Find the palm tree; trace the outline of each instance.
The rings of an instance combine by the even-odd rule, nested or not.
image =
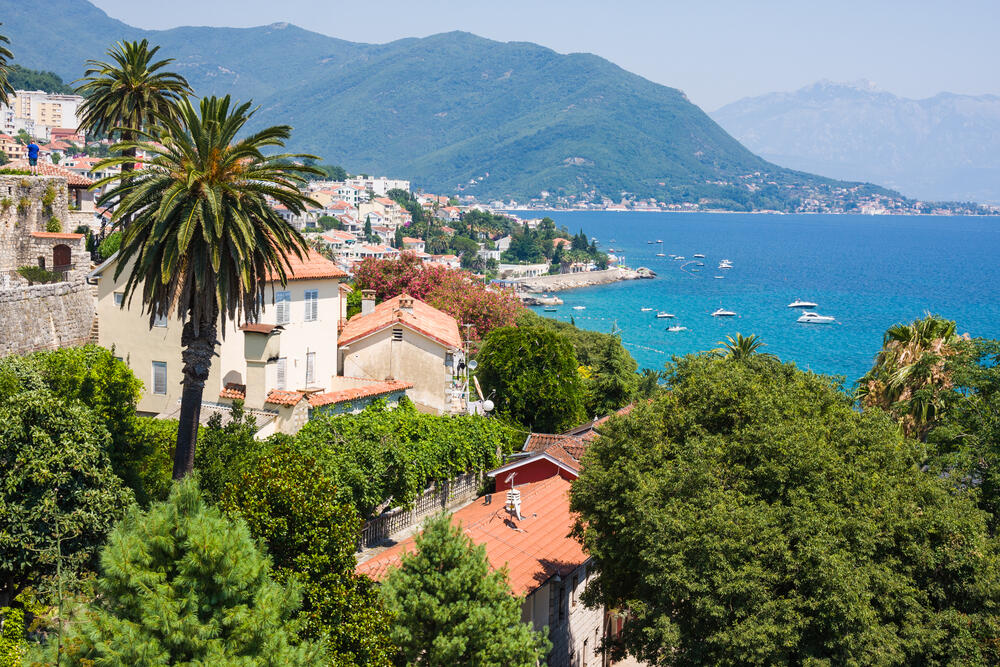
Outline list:
[[[160,46],[150,48],[147,39],[140,42],[130,41],[119,42],[108,52],[111,62],[88,60],[85,73],[76,92],[86,97],[79,110],[80,118],[79,129],[102,135],[118,133],[123,143],[135,142],[141,130],[150,126],[158,118],[177,118],[177,102],[193,93],[184,76],[163,70],[173,59],[153,60]],[[125,149],[124,156],[131,158],[121,163],[122,170],[128,172],[134,168],[137,147],[133,146]]]
[[[158,144],[149,141],[116,144],[115,150],[141,149],[150,155],[143,168],[130,174],[116,174],[95,184],[112,186],[100,199],[120,201],[112,217],[112,223],[128,215],[133,221],[124,231],[115,277],[127,272],[125,292],[129,300],[138,292],[151,323],[158,317],[175,316],[183,322],[182,336],[183,388],[173,475],[176,480],[192,471],[204,384],[212,364],[220,315],[226,321],[257,321],[265,285],[271,278],[285,282],[288,253],[303,257],[306,241],[278,215],[268,202],[269,197],[297,215],[313,202],[299,190],[305,174],[320,173],[315,168],[294,163],[296,159],[313,157],[295,154],[263,155],[266,148],[283,145],[290,135],[290,126],[273,126],[237,140],[237,136],[253,114],[248,103],[232,107],[228,97],[203,99],[198,110],[185,97],[178,105],[178,117],[162,116]],[[102,162],[101,166],[120,164],[129,159],[125,155]],[[151,132],[139,131],[140,136],[153,140]]]
[[[871,370],[859,380],[856,394],[864,407],[877,407],[894,412],[900,417],[903,430],[907,435],[922,437],[942,412],[947,391],[953,386],[948,360],[962,351],[961,343],[964,339],[956,333],[956,323],[930,314],[908,325],[897,324],[886,331],[881,349]]]
[[[10,62],[13,58],[13,54],[5,45],[10,43],[9,39],[4,35],[0,34],[0,104],[9,105],[10,101],[10,95],[15,92],[9,81],[9,77],[12,70]]]
[[[758,350],[766,345],[757,335],[751,335],[744,337],[741,333],[737,333],[735,339],[731,336],[727,336],[725,341],[720,341],[716,344],[722,346],[712,351],[712,353],[737,361],[744,361],[755,356],[759,357],[774,358],[774,354],[759,352]]]

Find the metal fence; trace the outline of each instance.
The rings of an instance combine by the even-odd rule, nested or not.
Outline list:
[[[365,522],[362,529],[358,546],[360,550],[379,544],[395,533],[414,525],[426,516],[445,510],[454,505],[462,503],[475,497],[483,480],[483,474],[479,472],[464,474],[438,484],[433,485],[417,498],[410,509],[396,508],[387,511]]]

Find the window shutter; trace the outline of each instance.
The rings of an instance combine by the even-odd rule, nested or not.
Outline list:
[[[290,292],[284,291],[282,292],[277,292],[275,297],[276,303],[276,324],[287,324],[290,320]]]
[[[166,362],[158,362],[154,361],[152,364],[153,372],[153,394],[165,395],[167,392],[167,366]]]
[[[308,352],[306,356],[306,384],[310,385],[315,382],[315,364],[316,352]]]
[[[305,321],[316,321],[318,318],[318,290],[307,290],[304,292],[305,304]]]
[[[287,358],[279,358],[277,361],[277,378],[276,380],[277,388],[283,390],[286,388],[286,366]]]

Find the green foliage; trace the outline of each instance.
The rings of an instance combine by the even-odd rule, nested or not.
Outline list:
[[[391,639],[400,648],[395,660],[396,665],[474,665],[482,667],[536,667],[551,648],[544,632],[533,632],[530,623],[521,622],[521,599],[511,595],[505,570],[492,571],[486,557],[484,547],[475,545],[445,514],[427,522],[422,534],[416,538],[416,553],[403,555],[401,567],[390,572],[381,589],[388,609],[394,616]]]
[[[27,653],[27,643],[25,637],[26,628],[25,624],[24,611],[18,608],[0,607],[0,667],[20,667],[22,657]]]
[[[63,82],[62,78],[53,72],[37,70],[27,68],[15,63],[11,68],[9,79],[11,86],[16,90],[41,90],[49,93],[62,94],[74,94],[74,89]]]
[[[293,445],[278,447],[255,459],[228,485],[221,506],[230,516],[244,520],[254,538],[261,541],[271,557],[277,581],[297,580],[301,584],[304,601],[301,616],[304,623],[303,636],[326,642],[329,662],[334,665],[371,667],[389,665],[388,617],[371,581],[354,573],[357,562],[354,555],[361,524],[354,506],[338,501],[333,481],[313,459],[302,455]]]
[[[99,244],[98,249],[99,254],[105,259],[109,258],[120,249],[122,238],[122,231],[115,231],[110,234]]]
[[[5,196],[6,197],[0,198],[0,212],[5,213],[10,210],[10,209],[14,204],[13,200],[9,197]]]
[[[495,329],[487,335],[477,358],[479,366],[476,372],[485,392],[492,394],[498,412],[534,430],[553,433],[562,431],[582,421],[585,417],[584,390],[577,369],[579,364],[568,338],[543,327],[520,326]]]
[[[771,357],[775,356],[768,353],[759,352],[760,348],[767,345],[756,335],[743,336],[741,333],[737,333],[735,338],[727,335],[725,341],[719,341],[720,348],[713,350],[713,353],[728,359],[739,362],[747,360],[755,356],[762,356]]]
[[[92,659],[98,664],[184,664],[311,665],[322,657],[319,645],[298,639],[294,616],[301,600],[295,586],[277,584],[271,576],[268,559],[260,553],[244,523],[230,521],[201,498],[196,481],[191,477],[176,485],[167,502],[153,504],[147,513],[133,508],[112,533],[101,555],[101,575],[97,582],[99,595],[86,612],[74,620],[66,643],[73,664]]]
[[[314,162],[310,165],[316,169],[318,173],[308,175],[309,180],[321,180],[344,181],[348,178],[348,174],[344,168],[340,166],[327,164],[316,164]]]
[[[669,388],[651,404],[640,404],[625,418],[611,420],[584,456],[583,473],[572,488],[571,508],[580,514],[576,530],[597,571],[584,599],[629,614],[616,652],[626,649],[641,660],[660,665],[996,664],[1000,657],[996,638],[1000,629],[1000,553],[986,531],[986,514],[976,509],[968,492],[954,489],[947,479],[920,471],[921,447],[902,438],[896,425],[877,409],[860,413],[832,381],[758,355],[738,364],[709,356],[680,358],[671,369]]]
[[[45,284],[59,282],[63,279],[61,274],[49,271],[36,265],[30,265],[26,266],[18,267],[17,273],[31,284]]]
[[[133,426],[135,442],[140,444],[143,454],[135,465],[135,473],[138,480],[137,488],[141,490],[137,495],[141,506],[148,506],[149,502],[166,500],[172,487],[172,462],[178,427],[177,420],[135,416]]]
[[[341,222],[334,216],[325,215],[318,218],[317,222],[321,229],[328,231],[332,229],[340,230],[344,227]]]
[[[295,441],[303,453],[314,457],[336,486],[338,502],[352,503],[362,517],[368,517],[376,507],[390,500],[396,505],[408,505],[433,481],[445,480],[465,472],[488,470],[498,465],[501,456],[512,451],[518,440],[517,433],[498,420],[479,416],[439,416],[420,413],[405,399],[396,409],[390,410],[380,403],[373,404],[359,414],[334,416],[316,415],[297,434]]]
[[[47,221],[46,226],[46,231],[48,232],[57,233],[62,232],[62,223],[58,217],[53,216]]]
[[[45,207],[50,208],[55,201],[57,194],[55,186],[51,183],[49,183],[42,197],[41,201]]]
[[[242,474],[242,469],[248,461],[262,446],[254,437],[257,430],[256,421],[252,414],[244,411],[242,402],[234,400],[230,419],[224,426],[220,415],[216,412],[209,419],[207,425],[199,430],[199,446],[195,453],[195,467],[198,471],[203,494],[216,503],[222,496],[228,484]]]
[[[21,196],[18,200],[17,206],[19,214],[23,214],[27,213],[31,206],[32,201],[30,197],[26,196]]]
[[[69,402],[44,388],[36,373],[14,368],[7,364],[0,378],[0,389],[6,391],[22,379],[27,388],[0,402],[0,468],[3,472],[3,483],[0,487],[0,607],[9,606],[16,595],[43,577],[53,574],[57,565],[52,555],[57,537],[61,537],[62,568],[69,570],[91,567],[98,548],[116,520],[133,501],[133,496],[113,472],[106,450],[110,436],[98,414],[77,402]]]

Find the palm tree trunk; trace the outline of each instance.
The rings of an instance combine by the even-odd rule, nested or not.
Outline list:
[[[173,479],[180,480],[193,471],[195,450],[196,446],[204,386],[209,374],[216,346],[216,319],[213,314],[210,319],[204,317],[196,335],[194,322],[189,320],[184,326],[182,334],[183,387],[177,439],[174,456]]]

